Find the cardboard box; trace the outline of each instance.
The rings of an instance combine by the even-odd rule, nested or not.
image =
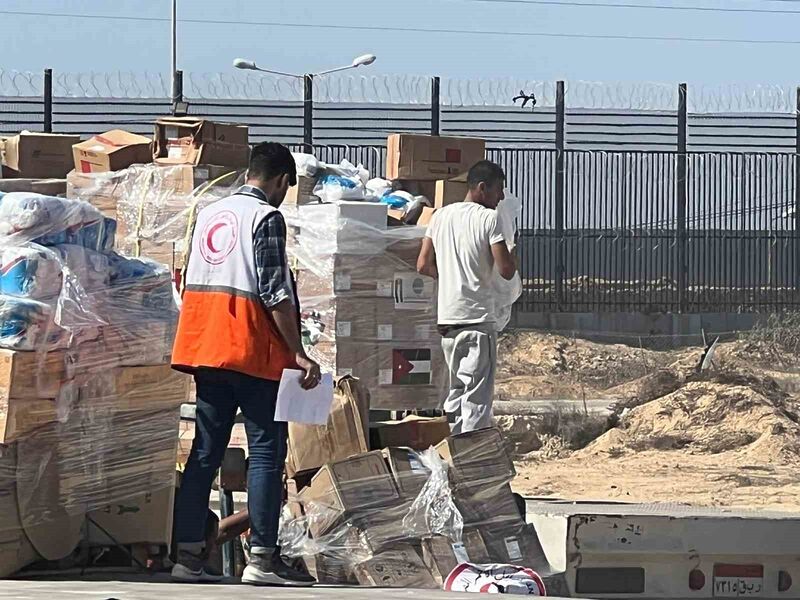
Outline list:
[[[423,489],[430,476],[430,471],[424,466],[416,452],[410,448],[399,447],[383,448],[382,451],[402,498],[413,501]]]
[[[361,585],[377,587],[384,587],[430,589],[438,588],[436,582],[413,546],[406,544],[399,544],[395,548],[379,554],[367,561],[359,564],[354,569],[357,580]]]
[[[466,172],[476,163],[485,158],[485,141],[480,139],[400,134],[391,134],[387,141],[387,179],[428,180],[448,179]]]
[[[387,229],[387,214],[388,208],[387,204],[356,201],[345,201],[335,204],[308,204],[297,208],[301,222],[312,224],[307,230],[301,226],[298,242],[301,246],[306,245],[315,256],[340,253],[362,255],[374,255],[383,251],[389,241],[383,232]]]
[[[420,216],[417,222],[417,226],[422,227],[428,227],[436,211],[435,208],[424,207]]]
[[[317,204],[321,202],[320,198],[314,195],[314,189],[317,181],[316,177],[298,176],[297,181],[297,185],[290,187],[284,200],[283,206],[293,206],[291,205],[301,206],[309,204]]]
[[[0,179],[0,192],[6,193],[15,192],[27,192],[36,193],[49,196],[63,196],[66,192],[67,183],[65,179],[17,179]]]
[[[485,484],[499,484],[511,482],[516,474],[514,465],[506,449],[501,431],[493,427],[455,435],[447,438],[435,447],[441,456],[452,468],[451,473],[457,485],[469,485],[475,487]]]
[[[289,423],[289,437],[287,457],[287,471],[289,475],[319,468],[328,463],[369,451],[367,438],[370,400],[369,393],[359,381],[350,377],[344,377],[337,381],[331,411],[327,426],[318,426],[295,423]]]
[[[116,219],[117,215],[117,204],[124,188],[120,184],[120,177],[114,173],[100,174],[84,174],[73,169],[68,173],[66,181],[66,197],[72,199],[80,199],[88,202],[100,211],[104,216]]]
[[[303,557],[304,563],[309,574],[315,578],[318,584],[335,585],[357,585],[358,582],[353,571],[353,566],[342,556],[321,553],[316,555]]]
[[[456,566],[463,563],[482,564],[487,564],[491,562],[489,554],[480,531],[476,529],[464,529],[461,542],[455,542],[444,536],[434,536],[422,540],[422,556],[425,566],[429,569],[437,583],[441,586]]]
[[[305,488],[300,494],[304,512],[309,518],[309,530],[315,538],[328,532],[347,515],[387,505],[400,500],[400,495],[381,453],[376,451],[362,454],[343,460],[327,464],[314,476],[309,487]]]
[[[447,205],[464,201],[470,186],[465,182],[447,180],[436,180],[434,203],[435,208],[441,208]]]
[[[4,143],[3,160],[3,177],[15,177],[37,179],[57,178],[62,180],[72,168],[73,164],[72,151],[72,146],[80,141],[80,135],[68,135],[24,132],[6,139]]]
[[[378,422],[370,425],[370,439],[374,449],[393,447],[407,447],[415,450],[422,451],[438,444],[444,439],[450,435],[450,428],[445,417],[432,418],[410,415],[402,420]]]
[[[155,162],[166,165],[183,164],[190,164],[194,165],[209,164],[244,168],[248,166],[250,152],[247,126],[229,123],[223,123],[192,117],[167,117],[156,120],[155,127],[153,157]]]
[[[95,546],[112,546],[118,544],[137,544],[170,545],[172,539],[173,519],[175,496],[174,480],[173,485],[135,495],[112,503],[87,513],[87,539],[89,544]]]
[[[0,401],[10,398],[56,398],[60,389],[66,378],[66,354],[61,351],[37,352],[22,352],[0,349]]]
[[[150,138],[120,130],[112,130],[73,145],[73,154],[75,171],[81,173],[90,173],[116,171],[126,168],[133,164],[144,164],[152,162],[152,151]]]
[[[38,429],[57,421],[56,399],[9,398],[11,399],[0,401],[0,443],[7,444],[34,434]]]
[[[453,483],[452,488],[454,501],[464,519],[465,523],[476,526],[506,527],[521,524],[523,520],[509,483],[469,483],[465,484]]]
[[[115,377],[115,396],[105,399],[118,410],[134,411],[138,410],[157,411],[167,409],[177,409],[183,403],[188,401],[190,376],[173,370],[170,365],[123,367],[116,370]]]
[[[481,528],[481,534],[489,554],[490,561],[502,564],[510,564],[530,568],[538,573],[543,574],[550,572],[551,568],[539,540],[534,525],[521,522],[510,527],[490,528]]]

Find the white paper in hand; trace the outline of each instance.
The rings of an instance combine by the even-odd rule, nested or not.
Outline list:
[[[323,425],[327,424],[333,398],[333,378],[331,373],[323,373],[319,384],[311,390],[304,390],[300,384],[303,374],[302,370],[284,369],[279,386],[275,416],[275,421],[302,423],[316,425]]]

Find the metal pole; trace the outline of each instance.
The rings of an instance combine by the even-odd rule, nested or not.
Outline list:
[[[677,150],[677,187],[676,191],[677,207],[677,251],[678,307],[680,313],[685,313],[688,307],[687,288],[687,271],[688,267],[687,260],[687,125],[688,121],[687,96],[687,84],[682,82],[679,86],[678,125]]]
[[[432,78],[431,87],[431,135],[436,136],[440,135],[440,78],[437,76]]]
[[[52,133],[53,118],[52,109],[52,69],[44,69],[43,94],[43,131],[46,133]]]
[[[313,75],[307,73],[304,77],[304,93],[303,116],[304,141],[305,151],[309,153],[313,153]]]
[[[795,163],[794,186],[794,234],[793,238],[794,248],[794,283],[795,293],[800,292],[800,87],[798,87],[796,93],[796,153],[794,159]]]
[[[556,156],[555,207],[556,257],[555,290],[556,294],[557,310],[562,310],[565,304],[564,285],[566,276],[565,272],[564,251],[565,238],[564,232],[565,170],[565,90],[563,81],[558,81],[556,92],[556,128],[555,132]]]
[[[235,570],[235,558],[233,541],[232,539],[222,543],[223,575],[227,577],[233,577],[236,575]],[[220,486],[219,491],[219,496],[221,520],[231,517],[234,513],[234,505],[233,492],[224,489]]]
[[[178,106],[179,103],[183,102],[183,70],[179,70],[175,72],[175,80],[173,84],[173,91],[172,110],[173,116],[185,116],[185,111],[182,110],[179,115]]]
[[[172,0],[171,25],[171,72],[170,70],[172,86],[171,91],[172,101],[173,105],[177,100],[178,89],[177,74],[177,0]]]

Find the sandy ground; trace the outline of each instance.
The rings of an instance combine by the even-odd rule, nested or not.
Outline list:
[[[506,399],[546,402],[558,407],[557,398],[586,397],[608,399],[613,415],[610,421],[571,412],[542,418],[505,416],[498,418],[515,456],[518,473],[514,488],[525,495],[579,499],[648,502],[678,502],[698,505],[800,511],[800,370],[773,345],[743,340],[720,345],[713,368],[699,373],[696,368],[703,349],[657,352],[529,333],[504,339],[505,356],[500,367],[499,393]]]

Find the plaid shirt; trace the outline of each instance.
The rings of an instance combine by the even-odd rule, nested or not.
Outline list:
[[[257,272],[259,294],[265,307],[269,309],[289,298],[296,304],[292,281],[287,280],[287,267],[286,246],[287,232],[284,217],[279,211],[274,211],[262,220],[255,230],[253,243],[255,263]],[[267,202],[267,197],[260,189],[250,186],[244,186],[236,192],[258,197],[262,202]]]

